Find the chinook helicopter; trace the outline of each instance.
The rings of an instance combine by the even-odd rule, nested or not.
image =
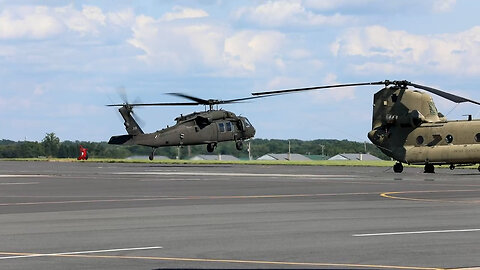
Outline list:
[[[218,104],[232,104],[261,97],[252,97],[224,100],[209,99],[207,100],[179,93],[170,93],[168,94],[191,100],[193,102],[173,103],[136,103],[130,104],[126,101],[122,104],[111,104],[105,106],[113,106],[120,107],[118,110],[123,118],[125,127],[128,134],[126,135],[112,136],[108,143],[119,145],[139,145],[152,147],[152,151],[149,157],[150,161],[154,159],[155,150],[159,147],[170,146],[179,146],[207,144],[207,152],[213,152],[219,142],[231,141],[235,141],[237,150],[242,150],[243,146],[243,141],[253,137],[255,134],[255,129],[246,117],[238,116],[232,112],[220,109],[218,109]],[[202,112],[195,112],[175,118],[176,125],[169,127],[150,133],[144,133],[133,116],[133,108],[140,106],[194,106],[197,105],[207,105],[209,109]],[[213,108],[217,105],[217,109]]]
[[[386,81],[362,83],[342,84],[251,93],[255,96],[269,96],[288,93],[312,90],[343,87],[374,85],[384,85],[384,87],[374,95],[373,104],[372,130],[368,133],[369,140],[388,156],[397,161],[393,167],[394,173],[401,173],[403,169],[403,163],[410,164],[424,165],[424,173],[434,173],[435,169],[434,165],[448,165],[452,171],[457,166],[475,165],[480,163],[480,120],[473,120],[470,114],[467,120],[460,120],[448,121],[444,115],[438,112],[432,98],[428,93],[409,89],[408,86],[435,94],[456,103],[469,102],[480,106],[479,102],[426,86],[405,81]]]

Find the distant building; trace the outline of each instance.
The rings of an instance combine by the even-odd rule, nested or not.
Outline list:
[[[198,155],[191,158],[189,159],[192,160],[212,160],[229,161],[233,161],[240,160],[236,157],[231,155]]]
[[[307,157],[312,160],[325,160],[329,159],[329,157],[325,155],[304,155]]]
[[[132,156],[125,158],[128,160],[140,160],[149,159],[149,157],[147,156],[140,156],[136,155],[138,156]],[[165,156],[161,156],[155,155],[154,158],[156,160],[170,160],[170,158]]]
[[[357,160],[370,161],[374,161],[381,160],[381,159],[377,157],[370,154],[352,153],[346,153],[342,154],[339,154],[334,156],[327,160]]]
[[[267,154],[256,159],[259,160],[278,160],[283,161],[287,160],[294,161],[308,161],[312,160],[305,156],[304,155],[291,153],[292,154],[285,153],[281,154]]]

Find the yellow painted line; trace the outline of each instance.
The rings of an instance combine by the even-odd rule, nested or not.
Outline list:
[[[442,268],[407,266],[378,265],[368,264],[337,263],[307,262],[296,262],[274,261],[248,260],[226,259],[189,258],[175,257],[163,257],[141,256],[127,256],[105,255],[86,255],[64,254],[54,254],[47,256],[54,257],[88,258],[117,259],[132,259],[143,260],[166,261],[198,262],[223,263],[251,264],[268,265],[279,265],[302,266],[329,267],[343,267],[362,268],[385,269],[421,270],[445,270]],[[45,254],[30,253],[0,252],[0,254],[15,256],[23,256],[36,257],[45,256]]]
[[[480,201],[463,201],[453,200],[433,199],[413,198],[409,197],[397,196],[394,195],[401,194],[412,194],[433,193],[438,193],[459,192],[479,192],[480,190],[433,190],[429,191],[407,191],[389,192],[381,193],[380,196],[386,198],[400,200],[416,201],[429,202],[437,202],[458,203],[465,203],[469,204],[474,203],[479,203]]]
[[[338,196],[368,195],[377,195],[379,192],[360,192],[358,193],[336,193],[314,194],[295,194],[261,195],[249,195],[227,196],[194,196],[172,197],[158,197],[150,198],[152,197],[144,198],[146,197],[127,199],[113,199],[91,200],[82,200],[60,201],[29,202],[4,203],[0,203],[0,206],[8,206],[31,205],[67,204],[90,203],[129,202],[143,201],[147,201],[188,200],[207,200],[230,199],[253,199],[276,198],[290,198],[313,197]]]

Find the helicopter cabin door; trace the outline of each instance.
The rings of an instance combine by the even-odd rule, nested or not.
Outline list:
[[[234,139],[235,129],[236,128],[234,124],[234,123],[231,122],[227,120],[223,121],[221,121],[217,122],[217,128],[218,140],[219,142],[224,141],[230,141]]]

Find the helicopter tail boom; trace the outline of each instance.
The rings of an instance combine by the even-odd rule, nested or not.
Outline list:
[[[112,136],[109,141],[108,144],[122,145],[123,144],[130,144],[131,140],[134,136],[132,135],[122,135],[118,136]]]

